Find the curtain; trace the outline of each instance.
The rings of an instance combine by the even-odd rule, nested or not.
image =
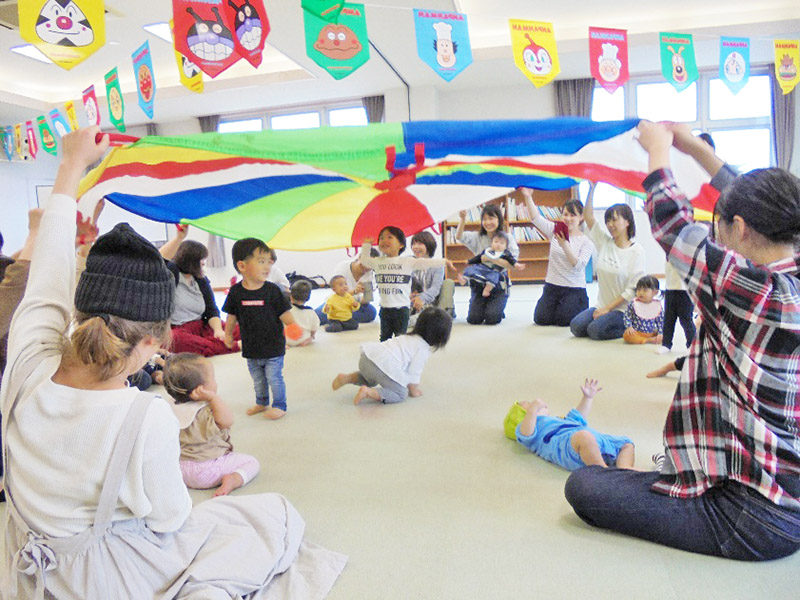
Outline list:
[[[555,81],[556,100],[557,116],[568,116],[591,117],[593,93],[595,82],[591,77],[584,79],[560,80]]]
[[[157,124],[152,122],[148,122],[146,125],[146,135],[149,136],[153,136],[158,135],[158,126]]]
[[[224,244],[224,240],[219,236],[209,234],[207,246],[209,252],[207,261],[208,267],[216,268],[225,266],[226,262]],[[199,124],[202,132],[216,132],[220,119],[220,115],[207,115],[198,117]]]
[[[368,122],[371,123],[378,123],[383,121],[385,109],[385,98],[381,94],[381,96],[362,97],[362,102],[367,114]]]
[[[788,94],[784,95],[776,79],[774,71],[770,69],[769,73],[771,82],[772,96],[772,123],[774,134],[774,144],[773,148],[777,166],[788,170],[792,161],[795,130],[795,89]]]

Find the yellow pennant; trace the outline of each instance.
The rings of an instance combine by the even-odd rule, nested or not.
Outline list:
[[[800,81],[800,40],[774,40],[775,66],[776,78],[782,90],[784,95],[789,94]]]
[[[514,61],[517,66],[537,88],[546,85],[560,73],[560,68],[554,31],[551,23],[509,19],[509,23]]]
[[[21,37],[35,46],[58,66],[68,70],[81,62],[105,44],[105,20],[103,0],[24,0],[19,2],[19,21]]]
[[[198,93],[202,93],[204,88],[202,71],[175,48],[173,42],[173,48],[178,67],[181,84],[191,91]],[[173,31],[173,21],[170,19],[170,30]]]
[[[15,149],[18,155],[22,159],[24,159],[22,144],[22,125],[17,123],[14,127],[14,143]]]
[[[65,104],[65,111],[72,131],[75,131],[79,129],[79,124],[75,108],[74,101],[67,101]]]

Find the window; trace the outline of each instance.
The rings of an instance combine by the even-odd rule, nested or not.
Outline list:
[[[710,96],[709,101],[709,119],[714,120],[723,120],[727,119],[769,117],[771,116],[771,93],[769,76],[763,75],[761,76],[751,76],[746,84],[737,94],[733,94],[725,83],[719,78],[711,79],[709,87]]]
[[[334,109],[328,111],[328,124],[333,127],[344,126],[359,126],[368,125],[366,110],[362,107]]]
[[[221,133],[234,133],[260,131],[263,129],[263,124],[262,119],[258,118],[256,119],[246,119],[220,122],[218,125],[217,131]]]
[[[309,112],[289,114],[270,117],[270,128],[274,130],[297,129],[301,129],[316,128],[320,127],[320,113],[317,111],[313,112]]]
[[[660,121],[693,122],[697,120],[698,109],[697,102],[697,81],[681,92],[677,92],[670,83],[664,82],[662,83],[643,83],[636,85],[636,113],[639,118],[654,121]]]
[[[608,184],[603,183],[599,183],[596,187],[593,202],[595,210],[603,210],[614,204],[621,203],[627,203],[627,194],[620,190]],[[583,180],[579,185],[579,196],[581,201],[585,203],[589,190],[589,183]]]
[[[594,89],[593,93],[592,110],[591,118],[595,121],[606,121],[623,120],[625,117],[625,87],[618,87],[613,94],[609,94],[608,91],[598,85]]]
[[[737,129],[713,132],[712,136],[716,145],[716,154],[743,173],[756,168],[765,168],[770,166],[771,148],[771,133],[768,127],[760,128]]]

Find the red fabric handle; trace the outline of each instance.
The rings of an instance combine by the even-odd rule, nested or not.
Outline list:
[[[118,146],[139,141],[139,137],[129,135],[114,133],[96,133],[95,142],[100,143],[104,135],[108,135],[110,140],[110,145]]]

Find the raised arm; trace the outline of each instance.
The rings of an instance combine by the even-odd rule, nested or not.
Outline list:
[[[525,204],[532,223],[540,231],[549,239],[552,238],[555,226],[553,222],[543,217],[533,201],[533,189],[522,187],[520,189],[525,199]]]
[[[580,388],[582,393],[582,397],[576,408],[584,418],[588,420],[588,416],[592,406],[593,400],[597,393],[603,389],[599,385],[599,381],[595,379],[586,378],[584,384]]]
[[[459,213],[459,218],[458,225],[456,231],[455,237],[456,241],[460,242],[463,234],[466,222],[467,211],[462,209]]]
[[[585,202],[583,215],[585,223],[589,229],[593,229],[596,223],[596,220],[594,215],[593,198],[596,187],[596,182],[589,182],[589,191]]]
[[[165,260],[173,260],[179,246],[186,238],[188,234],[188,225],[176,225],[176,235],[160,247],[159,252]]]

